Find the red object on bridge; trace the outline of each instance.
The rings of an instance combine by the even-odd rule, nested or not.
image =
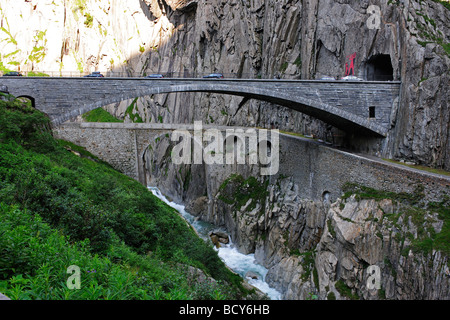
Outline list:
[[[350,60],[350,66],[348,65],[348,61],[345,65],[345,76],[354,75],[354,61],[356,57],[356,52],[346,57]]]

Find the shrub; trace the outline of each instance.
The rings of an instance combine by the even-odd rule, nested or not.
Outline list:
[[[0,143],[8,143],[8,141],[13,141],[21,145],[36,151],[44,152],[54,150],[56,144],[51,134],[49,118],[29,105],[15,99],[11,101],[0,100]],[[7,99],[14,99],[10,95]]]
[[[55,288],[53,280],[44,277],[54,277],[61,282],[65,271],[61,271],[62,265],[56,270],[53,264],[56,255],[67,253],[60,248],[64,245],[82,246],[83,257],[68,259],[89,267],[107,270],[101,275],[91,275],[94,279],[86,285],[90,292],[81,294],[75,298],[110,298],[116,296],[106,294],[106,288],[115,282],[118,287],[126,283],[133,287],[138,283],[137,293],[124,292],[122,297],[145,298],[151,297],[166,298],[190,298],[194,296],[202,297],[206,294],[198,292],[195,286],[190,285],[186,274],[174,276],[173,268],[185,264],[196,267],[226,284],[206,295],[222,297],[226,286],[231,285],[234,290],[245,291],[240,284],[241,278],[228,270],[210,244],[200,239],[175,210],[158,199],[141,184],[123,175],[80,148],[66,142],[56,142],[47,129],[48,119],[37,111],[12,100],[0,103],[0,198],[6,218],[1,219],[0,238],[1,257],[0,264],[0,277],[8,281],[9,294],[16,298],[66,298],[75,296],[66,290],[27,295],[23,292],[33,291],[34,281],[47,288]],[[133,277],[127,272],[106,269],[111,262],[130,263],[130,267],[145,271],[144,264],[154,272],[157,264],[157,273],[153,276],[147,273],[140,278]],[[160,285],[160,280],[169,276],[173,278],[169,282],[176,285]],[[156,283],[144,284],[144,279],[155,279]],[[80,157],[66,150],[80,150]],[[15,226],[14,214],[22,221]],[[52,235],[52,240],[42,240],[45,235]],[[226,297],[236,297],[228,293]],[[64,266],[68,267],[66,258]]]

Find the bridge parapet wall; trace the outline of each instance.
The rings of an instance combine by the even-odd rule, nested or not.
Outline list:
[[[222,80],[188,79],[165,79],[153,80],[141,78],[101,78],[97,79],[87,78],[29,78],[10,78],[0,79],[0,84],[7,86],[10,93],[16,96],[28,96],[34,98],[36,107],[50,116],[53,122],[58,125],[65,121],[98,107],[138,97],[161,93],[182,92],[208,92],[237,95],[276,103],[320,119],[344,130],[366,129],[379,135],[386,135],[391,123],[392,117],[396,110],[396,102],[400,92],[400,82],[356,82],[334,81],[232,79]]]

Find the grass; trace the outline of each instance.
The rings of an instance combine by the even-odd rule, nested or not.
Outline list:
[[[246,296],[250,292],[242,287],[241,278],[233,273],[224,265],[211,245],[198,237],[193,229],[189,227],[176,211],[152,195],[145,187],[100,161],[83,149],[67,142],[54,140],[49,127],[49,119],[41,113],[17,100],[7,101],[0,100],[0,291],[13,299],[236,299]],[[66,283],[68,276],[67,269],[72,264],[81,268],[81,290],[68,290]],[[189,265],[217,280],[216,285],[196,281],[188,271]]]
[[[450,172],[443,169],[435,168],[428,167],[420,165],[412,165],[400,162],[395,160],[383,158],[383,160],[389,162],[401,165],[406,166],[410,168],[416,169],[432,173],[437,174],[443,175],[450,176]]]
[[[83,119],[87,122],[123,122],[123,120],[118,119],[113,116],[108,112],[102,108],[97,108],[82,115]]]
[[[417,185],[415,191],[412,193],[402,192],[398,193],[380,190],[375,189],[361,185],[353,183],[345,183],[342,188],[344,193],[342,197],[344,201],[352,195],[356,195],[358,199],[376,199],[374,200],[390,199],[401,202],[406,203],[410,205],[416,205],[420,204],[424,197],[423,191],[424,187],[421,185]]]
[[[313,138],[309,138],[304,135],[299,133],[291,132],[287,131],[279,130],[280,133],[286,134],[299,137],[304,138],[312,139]]]
[[[33,71],[31,71],[27,73],[27,76],[30,77],[49,77],[49,75],[45,73]]]

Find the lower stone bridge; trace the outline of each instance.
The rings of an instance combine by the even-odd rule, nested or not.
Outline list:
[[[321,120],[345,131],[365,135],[386,136],[390,126],[391,113],[398,109],[392,107],[397,105],[401,82],[392,81],[387,82],[371,81],[325,81],[303,80],[229,79],[167,79],[125,78],[79,78],[27,77],[1,77],[0,85],[6,86],[12,95],[31,99],[36,108],[48,114],[54,124],[58,125],[79,115],[99,107],[129,99],[156,94],[179,92],[206,92],[235,95],[251,99],[263,100],[293,109]]]
[[[394,192],[414,193],[417,186],[423,186],[424,197],[430,201],[441,201],[443,194],[448,194],[450,187],[450,177],[439,175],[394,164],[385,161],[370,159],[332,148],[313,140],[285,134],[279,134],[279,156],[273,160],[278,161],[278,166],[272,175],[262,177],[259,170],[262,165],[242,164],[240,169],[233,165],[210,165],[203,163],[196,166],[208,166],[200,170],[216,175],[217,184],[211,183],[212,194],[216,194],[221,182],[233,173],[244,171],[274,182],[281,177],[290,177],[298,186],[297,194],[303,198],[328,200],[333,201],[342,195],[343,186],[347,182],[356,183],[379,190]],[[146,185],[152,184],[152,165],[146,162],[146,154],[153,158],[153,163],[159,164],[165,156],[170,155],[173,150],[167,146],[174,129],[192,132],[194,125],[182,124],[84,123],[66,123],[54,128],[54,134],[58,138],[70,141],[85,148],[91,153],[110,164],[116,169]],[[248,130],[248,128],[222,127],[211,127],[222,132],[229,130]],[[178,172],[180,168],[175,165],[174,171]],[[162,143],[167,145],[162,148],[157,145]],[[166,177],[173,184],[173,177]],[[208,130],[209,126],[203,126],[203,130]],[[268,140],[274,142],[271,135]]]

